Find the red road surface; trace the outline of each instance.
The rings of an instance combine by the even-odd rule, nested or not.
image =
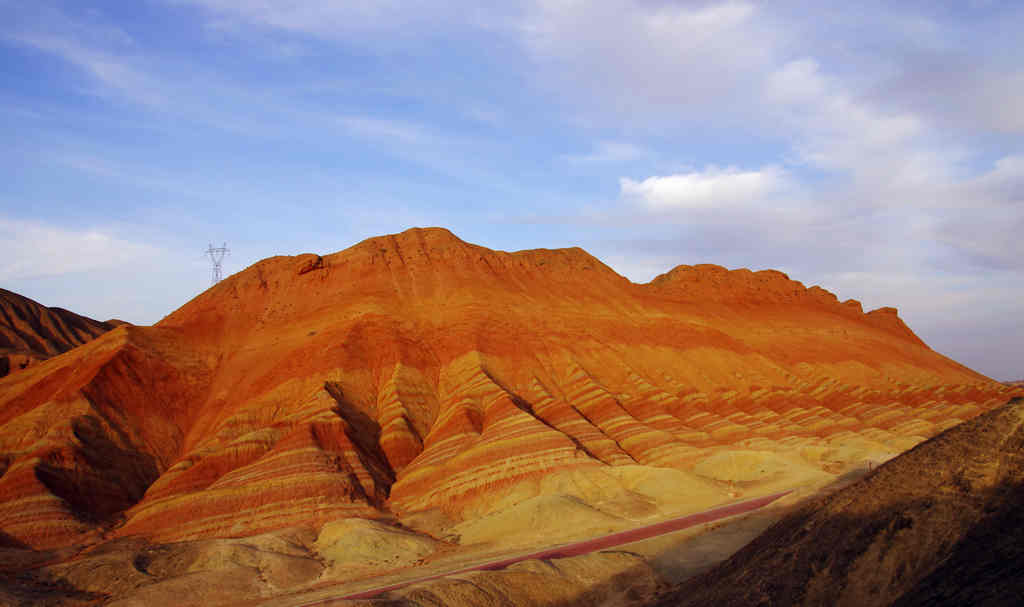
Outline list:
[[[781,492],[719,507],[702,512],[596,538],[555,547],[528,554],[515,556],[390,585],[331,599],[326,599],[305,604],[301,607],[312,607],[326,605],[336,600],[359,599],[369,598],[413,584],[471,571],[500,569],[524,560],[562,558],[581,555],[645,539],[758,509],[792,492],[788,490]]]

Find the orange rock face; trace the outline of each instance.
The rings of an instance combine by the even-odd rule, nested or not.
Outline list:
[[[90,340],[112,329],[115,325],[109,322],[100,322],[71,312],[61,308],[49,308],[30,299],[0,288],[0,377],[69,350]]]
[[[44,548],[110,535],[144,534],[158,541],[246,535],[297,524],[317,524],[343,517],[442,509],[455,516],[483,495],[554,470],[631,464],[690,469],[703,458],[725,449],[837,449],[848,436],[899,452],[1022,391],[990,380],[932,351],[888,307],[868,313],[818,287],[807,288],[778,272],[681,266],[647,284],[633,284],[581,249],[500,252],[465,243],[443,229],[418,229],[371,239],[332,255],[269,258],[219,283],[152,327],[124,326],[72,351],[0,381],[0,455],[0,530],[22,544]]]

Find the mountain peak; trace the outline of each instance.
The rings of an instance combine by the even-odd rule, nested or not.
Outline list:
[[[252,316],[283,321],[286,309],[291,317],[305,318],[327,301],[344,302],[358,297],[390,307],[402,302],[430,307],[442,300],[447,307],[471,291],[484,299],[509,297],[511,293],[537,298],[586,294],[607,299],[609,289],[616,292],[628,288],[629,281],[579,247],[560,249],[535,249],[510,252],[491,249],[464,241],[445,228],[412,228],[396,234],[368,238],[347,249],[327,255],[307,254],[266,258],[216,284],[159,323],[163,326],[236,322]]]

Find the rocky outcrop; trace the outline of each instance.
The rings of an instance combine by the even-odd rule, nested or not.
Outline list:
[[[7,290],[0,289],[0,377],[25,368],[87,342],[113,328],[112,322],[100,322],[71,312],[61,308],[49,308],[32,300]]]
[[[40,548],[137,535],[159,542],[245,536],[291,526],[314,526],[345,517],[409,516],[436,511],[456,522],[552,490],[536,480],[573,474],[584,479],[625,465],[682,470],[740,493],[755,473],[784,482],[781,454],[825,475],[884,459],[1005,401],[1014,389],[990,380],[928,349],[889,311],[864,314],[856,302],[840,303],[822,288],[806,288],[779,273],[682,266],[646,285],[633,284],[581,249],[501,252],[465,243],[444,229],[418,229],[369,240],[332,255],[270,258],[220,282],[152,327],[121,327],[51,360],[0,381],[0,530],[25,546]],[[760,463],[750,474],[733,469],[746,460]]]
[[[830,496],[809,503],[768,530],[719,567],[687,583],[658,605],[851,605],[864,606],[911,605],[1010,605],[1018,603],[1024,584],[1021,566],[1024,562],[1024,516],[1019,509],[1024,493],[1024,400],[1019,399],[947,431],[892,460],[862,480]]]

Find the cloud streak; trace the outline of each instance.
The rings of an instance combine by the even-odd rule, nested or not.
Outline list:
[[[569,154],[560,157],[571,165],[583,167],[625,163],[651,156],[650,150],[632,143],[617,141],[599,141],[593,147],[591,152],[583,154]]]
[[[71,229],[41,222],[0,218],[0,280],[9,281],[58,276],[100,270],[113,270],[120,267],[131,266],[137,268],[162,259],[165,253],[157,247],[123,238],[107,228]]]

